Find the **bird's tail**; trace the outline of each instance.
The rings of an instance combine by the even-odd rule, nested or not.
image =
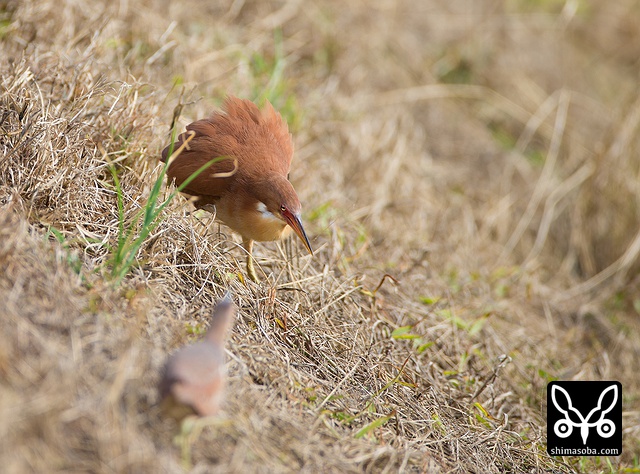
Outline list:
[[[212,313],[209,330],[207,332],[206,339],[214,343],[221,345],[223,345],[227,332],[234,322],[236,311],[236,307],[232,300],[230,293],[227,293],[224,299],[218,302],[214,308]]]

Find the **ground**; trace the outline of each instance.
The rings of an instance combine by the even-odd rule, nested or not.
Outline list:
[[[640,472],[640,231],[640,93],[640,1],[601,2],[596,0],[254,1],[104,1],[0,0],[0,339],[0,464],[5,472],[589,472]],[[246,279],[241,241],[206,212],[197,211],[163,179],[159,153],[170,140],[173,119],[177,130],[217,108],[227,94],[273,104],[289,122],[296,148],[291,177],[303,204],[303,220],[315,252],[311,257],[297,240],[255,244],[260,285]],[[213,304],[229,291],[240,310],[227,345],[229,379],[226,401],[219,417],[180,425],[161,416],[156,387],[166,355],[203,335]],[[623,388],[623,454],[617,457],[550,457],[546,452],[546,385],[553,380],[619,380]]]

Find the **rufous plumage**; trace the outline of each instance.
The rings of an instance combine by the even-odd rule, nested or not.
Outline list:
[[[297,194],[288,179],[293,153],[293,141],[286,122],[268,101],[261,111],[253,102],[229,96],[224,103],[222,111],[216,111],[209,117],[189,124],[173,145],[169,145],[162,151],[162,161],[170,160],[167,172],[168,179],[179,186],[200,168],[216,158],[223,158],[212,164],[183,189],[184,194],[195,197],[194,206],[210,210],[215,207],[216,218],[241,235],[247,254],[247,270],[251,279],[258,281],[253,264],[252,253],[253,241],[269,241],[282,239],[292,228],[312,255],[312,249],[301,222],[301,204]]]

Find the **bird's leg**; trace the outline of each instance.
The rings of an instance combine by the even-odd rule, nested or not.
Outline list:
[[[211,204],[206,204],[199,207],[199,208],[209,212],[212,214],[216,215],[216,209],[215,205]]]
[[[247,239],[243,238],[243,246],[247,253],[247,272],[250,279],[259,284],[259,280],[255,272],[254,265],[254,260],[252,255],[253,243],[253,239]]]

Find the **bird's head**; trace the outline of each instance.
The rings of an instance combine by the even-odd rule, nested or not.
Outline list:
[[[314,254],[302,224],[301,219],[301,204],[296,192],[290,182],[284,177],[279,175],[271,176],[268,180],[262,181],[263,185],[256,186],[254,190],[258,199],[258,210],[264,214],[269,214],[290,226],[303,243],[306,248],[312,256]]]

